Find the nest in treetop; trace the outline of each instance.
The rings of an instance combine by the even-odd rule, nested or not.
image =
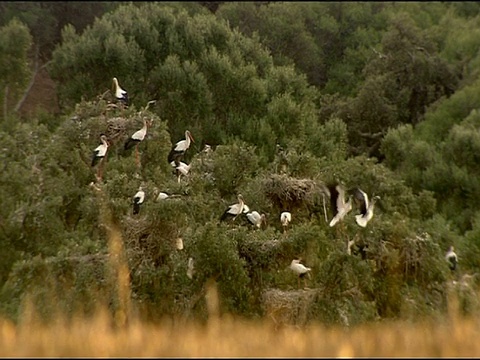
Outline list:
[[[127,132],[129,120],[123,117],[114,117],[107,120],[107,128],[105,133],[110,142],[114,143],[118,140],[123,141],[131,133]]]
[[[278,207],[284,209],[293,209],[299,206],[316,204],[324,196],[328,196],[328,190],[323,182],[310,179],[299,179],[290,177],[284,174],[274,174],[265,179],[263,185],[266,196]]]

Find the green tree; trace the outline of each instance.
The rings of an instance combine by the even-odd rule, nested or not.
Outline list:
[[[13,19],[6,25],[0,28],[0,98],[2,111],[0,115],[5,121],[9,113],[13,111],[18,100],[28,81],[30,73],[28,54],[32,44],[32,37],[27,26],[17,19]]]

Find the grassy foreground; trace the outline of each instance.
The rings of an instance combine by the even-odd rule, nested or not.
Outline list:
[[[259,322],[236,319],[227,315],[220,317],[213,315],[205,325],[193,323],[167,320],[155,325],[133,320],[123,326],[113,326],[114,320],[106,311],[100,311],[93,317],[80,317],[66,320],[61,317],[47,325],[39,323],[27,310],[18,326],[6,320],[0,320],[0,357],[7,357],[474,357],[480,355],[480,343],[477,338],[480,333],[480,319],[451,316],[438,321],[406,322],[385,322],[360,326],[353,328],[329,328],[319,325],[310,326],[302,329],[288,326],[276,326],[270,321]]]

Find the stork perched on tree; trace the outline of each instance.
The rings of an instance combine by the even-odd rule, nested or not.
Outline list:
[[[143,187],[140,187],[137,193],[134,195],[133,200],[133,213],[134,215],[138,214],[140,209],[140,205],[143,204],[143,203],[145,199],[145,193],[142,188]]]
[[[151,125],[151,121],[148,121],[145,117],[143,120],[143,127],[135,132],[135,133],[128,138],[124,145],[124,150],[127,150],[134,146],[135,146],[135,154],[137,165],[138,166],[140,165],[139,160],[138,147],[141,142],[145,139],[147,132],[148,127]]]
[[[178,163],[182,160],[184,155],[186,151],[190,146],[191,142],[195,142],[193,137],[189,130],[185,130],[185,139],[179,141],[174,145],[173,146],[169,154],[168,155],[168,161],[172,166],[176,167]]]
[[[304,288],[306,285],[305,277],[311,270],[311,268],[307,267],[304,265],[300,263],[301,259],[293,259],[289,267],[294,272],[298,275],[297,282],[298,287],[300,287],[300,279],[301,277],[304,281]]]
[[[93,153],[91,165],[93,167],[98,163],[100,162],[100,165],[97,170],[97,178],[100,179],[102,178],[102,170],[101,168],[103,164],[103,160],[106,156],[109,145],[109,143],[105,134],[101,134],[100,139],[102,143],[96,147]]]
[[[284,232],[285,233],[286,233],[290,223],[291,223],[292,217],[291,213],[287,211],[285,211],[280,214],[280,219]]]
[[[250,223],[259,229],[266,224],[266,217],[264,213],[261,214],[256,211],[250,211],[252,212],[247,212],[246,216]]]
[[[450,270],[455,271],[458,263],[458,257],[454,250],[454,246],[450,246],[445,256],[445,258],[447,261],[449,265]]]
[[[244,211],[248,209],[248,207],[246,208],[242,194],[238,194],[237,197],[238,203],[233,204],[228,207],[221,216],[220,221],[224,221],[228,219],[234,219],[231,221],[234,221],[237,217],[239,215],[246,212]]]
[[[187,176],[190,170],[191,166],[191,164],[187,164],[181,161],[179,161],[176,166],[176,170],[177,180],[179,184],[181,180],[181,176]]]
[[[335,186],[329,186],[331,206],[332,207],[333,217],[328,225],[331,227],[335,226],[338,222],[342,221],[345,216],[352,210],[352,204],[350,195],[348,198],[348,201],[345,201],[345,190],[343,186],[339,184]]]
[[[357,224],[362,227],[366,227],[367,223],[372,219],[375,203],[381,197],[375,196],[369,201],[368,195],[362,190],[358,188],[354,188],[352,192],[354,197],[355,204],[360,211],[360,213],[355,216]]]
[[[113,82],[115,93],[115,97],[118,103],[119,102],[122,106],[122,110],[123,108],[123,107],[127,107],[129,102],[128,95],[127,91],[120,87],[117,77],[113,77]]]

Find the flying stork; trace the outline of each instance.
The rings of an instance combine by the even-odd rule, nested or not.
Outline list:
[[[331,227],[335,226],[338,222],[342,221],[346,214],[352,210],[352,206],[351,197],[349,196],[347,201],[345,201],[345,190],[343,186],[339,184],[335,186],[330,186],[329,188],[330,194],[330,198],[332,210],[334,215],[329,224],[330,228]]]
[[[101,165],[103,165],[103,159],[105,158],[109,145],[109,143],[105,134],[101,134],[100,139],[102,143],[96,147],[93,153],[91,165],[91,167],[94,167],[97,163],[101,162]],[[101,166],[99,166],[97,170],[97,178],[100,180],[102,176],[101,171]]]
[[[116,77],[113,77],[113,83],[115,90],[115,97],[118,103],[122,104],[122,108],[123,110],[123,106],[128,106],[128,102],[129,100],[127,91],[120,87],[118,80]]]
[[[183,157],[186,151],[190,146],[191,142],[195,142],[193,137],[190,131],[186,129],[185,134],[185,139],[178,141],[172,148],[169,154],[168,155],[168,161],[172,166],[176,167],[178,163]]]
[[[362,190],[356,187],[353,191],[354,200],[357,206],[360,210],[360,213],[355,216],[357,224],[362,227],[366,227],[367,223],[372,219],[375,202],[381,198],[379,196],[375,196],[369,201],[368,195]]]
[[[137,165],[139,166],[139,160],[138,147],[140,143],[144,140],[147,133],[148,126],[150,125],[150,121],[144,118],[143,121],[144,124],[142,128],[138,130],[130,136],[127,140],[124,145],[124,150],[127,150],[134,146],[135,146],[135,153]]]
[[[294,272],[298,275],[297,282],[298,287],[300,287],[300,279],[301,277],[304,281],[304,288],[306,285],[305,277],[312,269],[300,263],[301,259],[293,259],[289,267]]]
[[[287,229],[292,219],[292,216],[290,212],[286,211],[285,211],[281,213],[280,218],[281,223],[285,234],[287,231]]]
[[[232,222],[236,219],[239,214],[245,213],[246,208],[245,210],[246,205],[243,198],[242,194],[238,194],[237,197],[238,203],[233,204],[228,207],[224,212],[220,219],[220,221],[224,221],[228,219],[233,219]]]
[[[143,187],[140,187],[138,192],[134,195],[133,200],[133,213],[134,215],[138,214],[140,209],[140,205],[143,204],[145,197],[145,193],[142,188]]]
[[[447,253],[446,252],[445,258],[447,261],[449,265],[450,270],[455,271],[458,263],[458,257],[456,253],[454,251],[454,246],[450,246]]]

